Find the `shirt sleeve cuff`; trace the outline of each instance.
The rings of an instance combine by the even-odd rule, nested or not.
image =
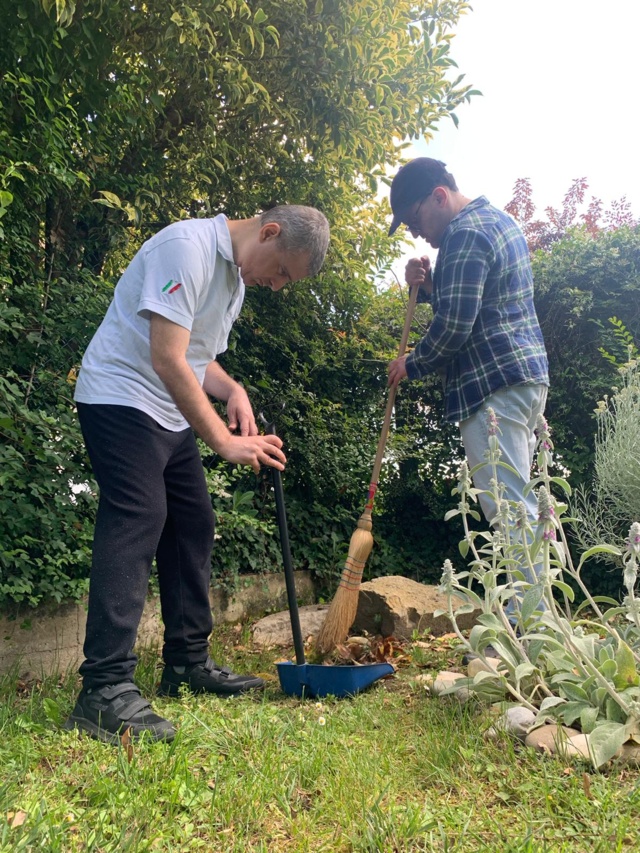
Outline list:
[[[162,303],[156,302],[149,299],[142,299],[139,304],[137,313],[145,319],[149,320],[151,313],[156,313],[184,328],[191,332],[193,322],[193,318]]]
[[[421,378],[423,374],[421,372],[416,364],[414,354],[410,353],[405,360],[405,368],[407,372],[407,375],[410,380],[415,380]]]

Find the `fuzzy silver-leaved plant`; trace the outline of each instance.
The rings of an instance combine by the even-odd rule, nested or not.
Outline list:
[[[594,544],[583,552],[577,566],[571,558],[564,527],[571,488],[564,478],[551,475],[553,448],[548,425],[542,417],[537,424],[536,473],[526,488],[535,490],[538,504],[537,519],[528,518],[524,504],[505,501],[500,476],[500,451],[496,439],[499,425],[493,412],[489,412],[489,446],[483,463],[491,467],[491,497],[498,509],[490,531],[469,530],[468,517],[480,494],[472,487],[471,472],[463,464],[455,491],[459,506],[446,515],[449,519],[460,515],[465,533],[459,551],[468,564],[458,573],[450,561],[445,562],[441,587],[448,597],[448,615],[461,644],[486,662],[486,649],[490,644],[501,659],[497,669],[458,680],[446,693],[464,689],[491,701],[504,696],[537,712],[537,725],[551,718],[567,725],[577,725],[588,736],[594,766],[602,766],[628,739],[640,741],[640,602],[635,592],[640,564],[640,523],[632,522],[623,550],[608,544]],[[604,555],[617,558],[623,566],[626,595],[621,605],[612,599],[593,598],[580,573],[586,561]],[[475,607],[481,612],[468,638],[457,625],[457,617]],[[579,588],[582,601],[576,606],[574,589]],[[511,602],[508,618],[504,609],[507,602]]]

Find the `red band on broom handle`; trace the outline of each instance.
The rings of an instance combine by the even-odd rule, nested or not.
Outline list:
[[[365,507],[366,510],[372,510],[374,502],[375,495],[378,487],[378,483],[371,482],[367,499]]]

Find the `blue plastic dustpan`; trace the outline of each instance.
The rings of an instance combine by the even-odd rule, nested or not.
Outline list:
[[[369,687],[376,681],[394,673],[394,667],[387,663],[380,663],[360,665],[331,666],[307,664],[300,665],[288,661],[277,663],[277,667],[281,688],[288,695],[312,698],[316,697],[320,698],[330,695],[340,698],[355,695]]]
[[[376,681],[394,673],[394,667],[388,663],[336,666],[315,665],[306,663],[296,595],[292,561],[291,557],[281,475],[279,470],[272,468],[278,525],[280,536],[288,603],[296,658],[295,664],[290,661],[278,663],[277,667],[281,687],[284,693],[294,696],[321,697],[332,695],[338,697],[353,696],[372,685]],[[267,433],[275,434],[274,424],[267,424]],[[266,420],[261,416],[266,425]]]

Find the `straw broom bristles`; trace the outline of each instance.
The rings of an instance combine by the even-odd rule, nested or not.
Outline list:
[[[395,399],[396,387],[392,387],[389,392],[383,425],[377,449],[367,503],[350,541],[349,552],[337,591],[332,601],[323,624],[315,640],[316,649],[322,654],[327,654],[346,638],[356,616],[362,574],[373,545],[372,524],[371,517],[376,490]],[[415,286],[411,292],[399,352],[399,357],[405,354],[410,328],[419,288]]]
[[[371,509],[367,507],[360,518],[356,528],[351,537],[348,555],[338,588],[316,639],[316,648],[323,654],[328,653],[346,638],[348,632],[356,617],[362,573],[373,546]]]

